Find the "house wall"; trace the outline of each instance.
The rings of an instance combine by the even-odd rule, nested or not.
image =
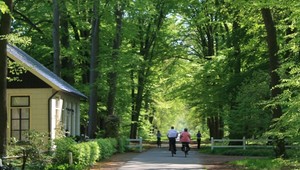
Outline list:
[[[50,126],[51,132],[51,139],[53,139],[61,135],[74,136],[80,135],[80,98],[73,95],[66,93],[60,92],[56,94],[56,95],[52,97],[51,102],[51,128]]]
[[[51,133],[50,134],[51,140],[65,133],[66,130],[68,130],[70,135],[75,136],[80,134],[80,98],[76,96],[61,92],[57,92],[50,88],[31,88],[29,89],[7,89],[7,96],[8,130],[7,128],[8,139],[10,139],[11,135],[11,96],[30,96],[30,130],[35,130],[39,132],[43,132],[48,133],[50,128]],[[50,120],[51,118],[51,123],[49,127],[49,113],[51,113]]]
[[[30,129],[32,130],[36,130],[40,132],[48,132],[48,99],[52,94],[52,89],[50,88],[40,88],[36,89],[7,89],[7,100],[8,126],[7,132],[8,136],[8,139],[10,139],[11,134],[10,130],[11,126],[11,96],[30,96]]]

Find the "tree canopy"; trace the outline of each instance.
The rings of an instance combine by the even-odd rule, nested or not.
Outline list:
[[[300,2],[293,0],[246,1],[220,0],[211,1],[205,0],[110,0],[106,1],[94,0],[76,0],[54,1],[42,0],[37,2],[16,0],[13,5],[10,43],[15,44],[49,68],[56,72],[60,69],[62,78],[89,96],[88,102],[82,105],[82,126],[89,129],[89,137],[110,137],[122,135],[132,138],[139,136],[150,137],[152,132],[159,129],[164,133],[172,124],[179,130],[187,126],[192,131],[204,130],[204,136],[218,138],[226,136],[232,138],[272,136],[280,140],[287,138],[299,138],[298,80],[299,76],[299,44],[300,38],[298,33],[300,10]],[[1,11],[4,12],[8,9],[0,3]],[[281,149],[279,155],[286,154]]]

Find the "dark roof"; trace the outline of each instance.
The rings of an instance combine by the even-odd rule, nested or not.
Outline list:
[[[33,74],[42,80],[56,90],[74,94],[83,98],[87,98],[85,95],[73,87],[58,76],[52,72],[40,63],[34,59],[26,53],[20,49],[12,45],[7,44],[7,52],[8,57],[20,64],[27,69]]]

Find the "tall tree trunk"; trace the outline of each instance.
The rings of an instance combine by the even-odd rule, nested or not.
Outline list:
[[[224,129],[223,131],[224,122],[221,116],[217,115],[218,116],[211,116],[207,117],[207,125],[209,129],[209,133],[210,137],[212,137],[220,139],[224,137]]]
[[[134,115],[133,111],[135,110],[135,89],[134,72],[132,69],[130,72],[131,88],[131,108],[132,112],[131,117],[131,123],[130,138],[133,139],[136,137],[136,132],[134,131],[136,131],[134,127],[133,126]]]
[[[220,126],[223,126],[223,119],[221,118],[222,116],[217,113],[213,113],[210,115],[208,115],[207,122],[210,131],[211,137],[220,138],[224,137],[220,135],[224,134],[223,133],[223,130],[224,128]],[[205,32],[206,37],[205,39],[207,46],[207,54],[208,58],[215,55],[215,39],[213,27],[211,25],[207,25],[205,31],[206,29],[206,34]]]
[[[53,64],[53,71],[56,75],[60,76],[61,70],[60,58],[60,54],[59,35],[59,5],[58,0],[53,0],[53,50],[54,48],[53,59],[54,63]]]
[[[95,138],[96,136],[97,128],[101,125],[98,125],[99,121],[99,116],[97,112],[97,99],[98,101],[97,86],[96,81],[98,76],[97,67],[97,58],[99,54],[99,30],[100,32],[99,26],[100,22],[99,15],[99,5],[100,1],[98,0],[94,0],[93,3],[93,12],[94,12],[92,20],[92,45],[91,50],[90,71],[90,91],[89,112],[89,117],[88,134],[90,138]]]
[[[7,103],[6,98],[7,92],[6,94],[7,84],[7,79],[6,81],[7,75],[7,41],[6,36],[10,33],[11,19],[10,12],[12,11],[12,7],[13,1],[11,0],[4,0],[5,3],[9,9],[9,13],[2,14],[0,22],[0,37],[1,35],[0,44],[0,97],[0,116],[1,120],[0,127],[0,157],[4,156],[6,155],[7,135]]]
[[[147,30],[144,36],[142,30],[138,31],[140,32],[139,39],[141,40],[140,43],[140,55],[143,56],[144,61],[143,62],[137,74],[138,78],[137,91],[136,96],[133,89],[133,95],[136,99],[131,99],[135,102],[132,107],[132,120],[130,134],[130,138],[136,138],[137,136],[138,125],[140,113],[142,106],[144,92],[145,86],[149,72],[152,62],[152,58],[151,49],[153,50],[157,35],[160,30],[164,20],[165,16],[164,9],[165,11],[165,2],[159,2],[156,4],[157,14],[157,18],[153,18],[154,23],[148,23],[148,25],[146,25]],[[154,28],[152,32],[151,30],[152,25]],[[145,37],[147,38],[142,38]]]
[[[69,23],[70,18],[68,14],[68,10],[65,3],[66,3],[65,1],[61,1],[60,3],[61,9],[60,26],[61,24],[61,46],[67,50],[69,50],[70,46],[69,33]],[[74,65],[71,56],[65,55],[62,59],[61,64],[62,74],[61,72],[62,79],[72,85],[75,83],[74,74]]]
[[[123,10],[121,5],[120,3],[122,2],[117,2],[115,9],[115,14],[116,28],[115,37],[113,43],[113,48],[111,60],[112,66],[112,70],[109,74],[108,80],[109,88],[108,99],[107,106],[109,116],[114,114],[115,99],[116,95],[117,83],[117,71],[116,71],[118,66],[117,66],[119,55],[120,48],[121,44],[122,32],[122,24]]]
[[[241,56],[240,41],[241,33],[240,26],[238,22],[238,19],[236,19],[233,23],[232,34],[231,43],[229,43],[233,46],[234,52],[233,50],[233,55],[234,59],[230,62],[233,62],[234,64],[232,69],[233,71],[233,78],[237,80],[235,80],[236,83],[233,89],[231,89],[231,95],[232,97],[230,103],[231,110],[235,110],[233,109],[236,108],[238,104],[237,105],[236,99],[238,88],[241,82],[238,82],[238,79],[240,75],[241,69]],[[245,135],[246,134],[238,133],[237,134],[237,130],[233,128],[232,128],[229,123],[229,138],[234,139],[240,139],[244,137]],[[244,143],[237,141],[233,141],[228,144],[232,145],[241,145]],[[235,114],[234,112],[230,113],[232,117],[236,116],[231,114]],[[238,13],[236,13],[236,18],[238,15]]]
[[[278,96],[278,95],[282,93],[281,89],[277,87],[276,86],[280,84],[280,78],[277,72],[276,71],[279,67],[279,63],[278,52],[279,48],[277,43],[277,39],[275,23],[274,23],[271,12],[269,8],[262,8],[261,11],[264,22],[267,34],[267,38],[266,36],[267,41],[269,56],[269,73],[271,78],[270,87],[271,93],[271,97],[274,98]],[[284,142],[285,144],[284,139],[280,138],[276,136],[275,139],[276,146],[275,147],[275,151],[276,157],[287,157]],[[281,117],[283,113],[280,105],[276,105],[276,106],[272,108],[273,118],[274,119]]]
[[[134,102],[135,100],[134,106],[132,112],[132,118],[130,138],[133,139],[135,139],[137,136],[138,125],[140,112],[142,107],[143,96],[145,80],[145,76],[144,74],[145,68],[144,68],[138,72],[138,84],[137,93],[135,96],[133,93],[133,95],[135,98]]]
[[[107,107],[109,118],[106,122],[105,128],[106,128],[105,132],[107,137],[117,137],[118,135],[118,124],[119,124],[118,120],[117,115],[114,114],[115,104],[117,89],[117,81],[118,77],[117,71],[116,71],[118,67],[117,62],[118,64],[119,53],[121,44],[122,32],[122,27],[123,9],[122,2],[120,1],[115,2],[117,3],[115,7],[115,14],[116,28],[115,37],[113,43],[113,48],[111,59],[112,66],[112,70],[108,75],[109,92],[108,93]],[[112,121],[118,121],[116,122],[110,122]]]

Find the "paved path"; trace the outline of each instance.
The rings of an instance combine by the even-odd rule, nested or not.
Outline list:
[[[142,153],[135,157],[131,160],[126,163],[121,167],[117,170],[130,170],[134,169],[145,170],[158,170],[156,169],[165,170],[182,170],[186,169],[191,170],[198,170],[205,169],[203,165],[199,164],[201,163],[199,158],[200,156],[199,152],[196,150],[192,149],[187,156],[186,158],[183,153],[180,149],[179,145],[177,145],[177,154],[172,157],[171,153],[166,147],[160,148],[154,148]]]

